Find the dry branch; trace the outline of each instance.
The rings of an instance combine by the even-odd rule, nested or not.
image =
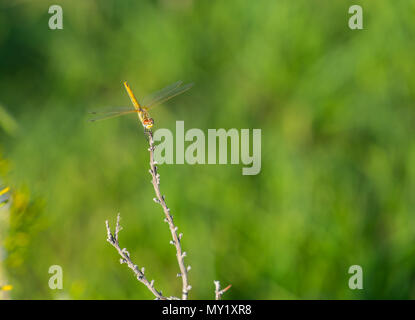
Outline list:
[[[162,292],[155,289],[154,284],[154,280],[148,281],[144,274],[145,271],[144,268],[139,269],[138,266],[133,263],[130,257],[130,255],[126,248],[121,249],[118,238],[119,231],[121,231],[120,220],[120,214],[118,214],[115,228],[114,233],[112,233],[109,225],[108,220],[106,221],[107,237],[107,241],[117,250],[121,257],[120,262],[122,264],[126,263],[131,270],[135,273],[137,280],[144,284],[151,292],[155,295],[156,299],[162,300],[175,299],[175,297],[170,297],[168,298],[162,295]]]
[[[217,300],[221,300],[222,295],[228,290],[230,289],[231,285],[229,285],[225,288],[221,290],[220,287],[220,282],[218,281],[214,281],[215,287],[215,299]]]
[[[167,205],[165,201],[165,197],[161,194],[160,187],[160,176],[157,171],[157,167],[154,158],[154,153],[155,147],[154,143],[153,134],[151,130],[146,130],[146,134],[148,138],[149,145],[150,159],[150,169],[149,171],[152,176],[152,182],[157,198],[154,198],[154,201],[162,206],[165,216],[165,222],[167,222],[172,236],[172,239],[170,243],[174,245],[176,249],[176,255],[180,270],[179,276],[182,278],[182,300],[188,300],[188,293],[191,289],[188,280],[188,271],[190,270],[190,266],[186,266],[184,262],[184,257],[186,256],[186,252],[182,252],[181,243],[182,234],[177,233],[178,228],[174,225],[173,218]]]
[[[150,167],[149,171],[152,177],[152,183],[156,196],[153,200],[161,206],[165,215],[164,221],[168,223],[172,238],[170,243],[175,246],[177,259],[180,271],[177,276],[182,278],[182,300],[188,300],[188,293],[192,288],[188,280],[188,272],[190,269],[190,265],[186,266],[184,259],[187,253],[182,250],[181,243],[182,233],[178,234],[177,232],[178,228],[173,221],[173,217],[166,203],[164,195],[161,194],[160,187],[160,176],[157,171],[156,161],[154,159],[154,152],[155,148],[152,130],[146,129],[145,133],[148,139],[149,146],[148,150],[150,155]],[[139,269],[132,261],[129,253],[125,248],[121,249],[118,238],[119,231],[121,230],[120,221],[120,215],[118,214],[114,233],[112,233],[108,222],[106,220],[107,237],[107,241],[117,250],[121,257],[120,262],[122,264],[126,263],[136,276],[137,280],[144,284],[154,295],[159,300],[178,300],[179,298],[173,296],[169,297],[163,296],[161,291],[158,291],[154,286],[154,280],[148,281],[144,274],[144,268]],[[214,281],[215,287],[215,296],[216,300],[220,300],[222,296],[232,285],[228,285],[225,289],[220,289],[220,281]]]

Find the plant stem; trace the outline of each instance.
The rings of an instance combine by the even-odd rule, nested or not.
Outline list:
[[[150,169],[149,171],[152,176],[152,182],[157,198],[154,199],[154,201],[162,206],[165,216],[165,222],[167,222],[171,233],[172,239],[171,243],[175,246],[177,259],[179,266],[180,270],[180,274],[178,274],[182,279],[182,300],[188,300],[188,293],[191,289],[188,280],[188,271],[190,270],[190,266],[186,266],[184,262],[184,257],[186,256],[186,252],[183,252],[181,246],[181,240],[182,234],[177,234],[177,228],[174,224],[172,215],[170,214],[170,210],[166,204],[165,197],[161,194],[160,187],[160,176],[157,171],[157,167],[154,158],[154,153],[155,147],[154,143],[153,134],[151,130],[146,130],[146,134],[148,138],[149,145],[150,161]]]

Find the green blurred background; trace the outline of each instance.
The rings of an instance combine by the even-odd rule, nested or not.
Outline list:
[[[415,298],[415,142],[414,135],[415,57],[415,4],[411,1],[331,1],[327,0],[217,1],[178,0],[174,1],[18,1],[0,4],[0,143],[3,183],[11,186],[12,202],[1,214],[11,215],[1,243],[5,252],[1,264],[13,289],[8,295],[15,299],[153,299],[151,293],[134,279],[131,270],[120,264],[116,251],[106,242],[105,219],[113,225],[119,211],[124,229],[120,234],[121,245],[128,248],[134,260],[166,295],[180,295],[181,287],[175,255],[160,207],[151,200],[154,196],[148,169],[147,142],[134,116],[88,124],[87,110],[131,104],[121,82],[127,79],[139,98],[179,79],[196,84],[189,92],[152,111],[157,128],[175,128],[175,120],[185,120],[185,129],[234,128],[262,128],[262,171],[257,176],[242,176],[242,165],[160,165],[161,187],[180,231],[184,233],[182,243],[192,269],[189,273],[192,299],[213,299],[213,279],[232,286],[225,299],[340,299]],[[350,30],[348,8],[353,4],[364,6],[364,30]],[[62,5],[64,30],[48,29],[48,7],[53,4]],[[63,291],[48,289],[49,267],[56,264],[63,267]],[[348,268],[355,264],[363,267],[364,290],[350,290]]]

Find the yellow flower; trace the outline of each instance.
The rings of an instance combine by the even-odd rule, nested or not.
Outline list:
[[[9,191],[11,189],[8,187],[4,187],[6,188],[0,189],[0,196],[1,196]]]
[[[13,289],[13,286],[11,285],[5,285],[1,287],[0,286],[0,291],[9,291]]]

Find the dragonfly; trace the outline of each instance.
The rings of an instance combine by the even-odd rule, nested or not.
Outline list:
[[[154,119],[149,116],[149,109],[165,102],[178,95],[183,93],[188,90],[193,86],[193,83],[189,83],[184,85],[182,81],[178,81],[158,91],[143,99],[141,105],[137,100],[129,84],[125,80],[124,86],[135,109],[129,108],[123,108],[123,107],[105,111],[92,111],[91,114],[101,114],[100,116],[90,119],[91,122],[103,120],[129,114],[136,113],[140,122],[146,130],[151,129],[154,124]]]

